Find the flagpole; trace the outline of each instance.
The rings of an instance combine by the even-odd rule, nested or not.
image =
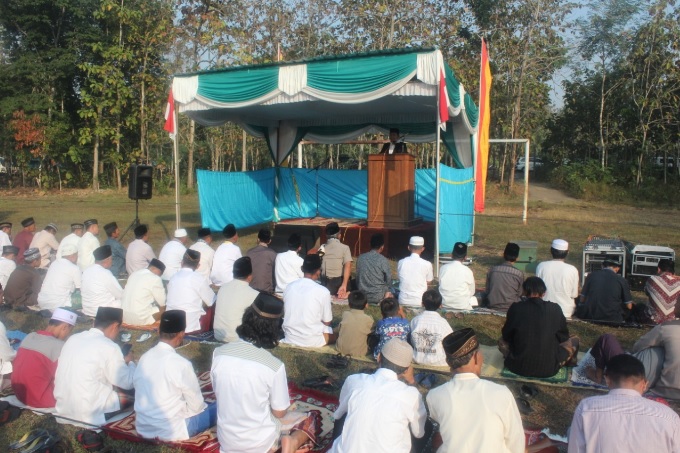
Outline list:
[[[441,93],[440,85],[441,81],[441,69],[438,68],[439,79],[437,85],[437,105],[435,127],[436,125],[436,155],[437,157],[435,165],[436,165],[435,189],[435,239],[434,262],[434,273],[437,279],[439,278],[439,253],[440,237],[439,239],[440,221],[439,216],[440,188],[440,143],[441,138],[440,131],[441,127],[440,120],[440,113]]]
[[[178,134],[179,126],[177,121],[179,116],[177,114],[178,106],[177,102],[173,102],[173,116],[175,128],[175,136],[173,140],[173,157],[175,169],[175,203],[176,225],[176,229],[180,228],[181,221],[180,206],[180,173],[179,169]]]

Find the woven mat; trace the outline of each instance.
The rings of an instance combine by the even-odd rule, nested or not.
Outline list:
[[[298,453],[312,452],[317,453],[325,453],[331,446],[334,420],[333,414],[337,407],[338,403],[337,397],[309,389],[300,389],[290,382],[289,391],[292,407],[296,411],[304,412],[314,409],[320,411],[322,416],[322,430],[318,440],[318,445],[312,449],[298,450]],[[135,430],[135,412],[121,420],[108,424],[104,428],[110,437],[127,441],[167,446],[191,452],[204,453],[218,452],[220,447],[214,427],[186,441],[176,442],[166,442],[142,438]],[[205,372],[198,375],[199,382],[205,402],[211,403],[216,401],[209,372]]]
[[[518,375],[514,373],[506,368],[502,369],[501,376],[504,378],[518,380],[524,380],[535,381],[543,383],[560,384],[567,383],[569,375],[568,368],[563,366],[554,376],[543,378],[533,377],[529,377]]]

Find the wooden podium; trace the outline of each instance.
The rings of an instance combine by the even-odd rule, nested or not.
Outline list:
[[[377,228],[408,228],[421,223],[422,218],[414,218],[415,168],[415,157],[407,153],[390,155],[386,154],[374,154],[368,156],[368,216],[367,221],[368,227]]]

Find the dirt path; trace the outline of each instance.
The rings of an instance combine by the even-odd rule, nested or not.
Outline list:
[[[577,202],[578,200],[565,194],[560,190],[553,188],[544,183],[534,183],[530,182],[529,187],[529,197],[530,201],[542,201],[548,203],[570,203]]]

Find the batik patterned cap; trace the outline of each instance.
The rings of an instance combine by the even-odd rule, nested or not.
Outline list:
[[[462,357],[477,349],[479,345],[475,332],[472,328],[465,328],[456,331],[448,335],[441,341],[446,354],[452,358],[457,358]]]

